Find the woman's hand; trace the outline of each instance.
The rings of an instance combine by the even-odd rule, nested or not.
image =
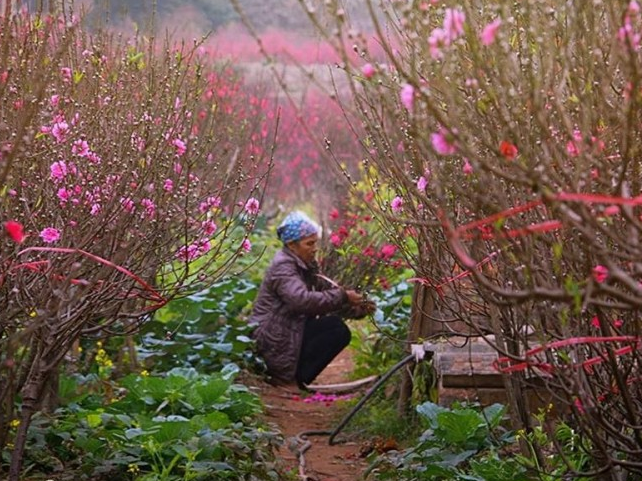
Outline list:
[[[364,302],[364,296],[360,293],[354,290],[345,290],[346,294],[348,298],[348,300],[351,306],[357,306]]]
[[[346,316],[355,319],[360,319],[375,312],[377,307],[375,302],[366,298],[363,294],[353,290],[345,290],[350,306],[350,308]]]
[[[362,301],[361,306],[365,314],[372,314],[377,310],[377,306],[375,302],[370,300],[366,299]]]

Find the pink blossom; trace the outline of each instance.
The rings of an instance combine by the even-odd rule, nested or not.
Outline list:
[[[72,76],[72,72],[71,68],[67,67],[63,67],[62,69],[61,67],[61,75],[63,79],[63,81],[68,82],[71,80]]]
[[[200,255],[202,255],[208,252],[211,248],[211,243],[209,239],[200,239],[194,243],[197,247],[199,251]]]
[[[56,182],[62,181],[68,173],[68,169],[66,163],[63,161],[58,161],[53,163],[50,167],[50,177]]]
[[[182,139],[178,138],[177,138],[172,141],[172,145],[175,147],[177,156],[180,157],[185,154],[187,148],[186,144]]]
[[[89,151],[89,147],[88,143],[84,140],[83,139],[79,139],[74,142],[72,146],[72,153],[73,153],[81,157],[84,157],[88,155]]]
[[[55,228],[51,227],[46,227],[39,234],[42,239],[45,243],[56,243],[60,239],[61,235],[59,230]]]
[[[98,203],[93,203],[91,207],[90,214],[91,216],[95,216],[99,214],[101,211],[101,205]]]
[[[66,140],[66,136],[69,130],[69,125],[63,119],[62,121],[56,122],[51,129],[51,133],[59,144]]]
[[[94,152],[92,151],[88,151],[86,155],[86,158],[92,163],[96,165],[100,164],[102,160],[100,156]]]
[[[432,31],[428,39],[429,49],[430,54],[433,59],[438,60],[442,59],[443,55],[442,48],[450,44],[449,43],[446,33],[443,29],[439,28],[432,29]]]
[[[624,19],[624,25],[619,29],[618,34],[618,39],[624,44],[628,46],[630,43],[630,47],[635,50],[639,47],[641,38],[640,34],[635,32],[629,15],[626,15]]]
[[[573,403],[575,407],[580,414],[585,414],[586,411],[585,410],[583,403],[580,398],[575,398],[574,403]]]
[[[606,207],[604,210],[604,215],[607,216],[612,216],[616,215],[620,213],[620,207],[617,205],[613,205]]]
[[[211,209],[215,208],[214,209],[219,207],[221,203],[221,198],[219,197],[210,196],[204,201],[199,204],[199,212],[204,213]]]
[[[338,234],[334,233],[332,235],[331,233],[330,240],[331,244],[335,247],[339,247],[341,245],[342,241],[341,237]]]
[[[179,175],[181,174],[183,169],[182,164],[178,163],[174,163],[174,165],[173,169],[175,174]]]
[[[456,153],[457,151],[453,136],[446,129],[442,128],[438,132],[431,134],[431,139],[432,145],[434,149],[438,154],[445,155],[451,155]]]
[[[402,211],[403,209],[403,198],[399,196],[395,196],[391,202],[391,208],[393,213],[398,213]]]
[[[200,257],[210,250],[210,243],[209,239],[201,239],[194,242],[188,246],[183,246],[176,252],[175,257],[185,261],[191,261],[196,259]]]
[[[340,215],[338,209],[334,208],[330,210],[329,215],[330,219],[331,219],[335,220],[339,218]]]
[[[389,244],[385,244],[381,249],[380,253],[382,258],[386,260],[389,259],[395,255],[397,249],[395,245]]]
[[[400,93],[400,99],[402,104],[408,111],[412,111],[414,102],[414,87],[407,83],[402,86]]]
[[[140,152],[144,151],[146,145],[145,141],[142,137],[135,133],[132,133],[131,138],[131,143],[134,148]]]
[[[462,170],[465,175],[469,175],[472,174],[474,169],[468,160],[469,159],[465,159],[465,161]]]
[[[609,272],[608,268],[602,265],[597,265],[593,268],[592,273],[594,280],[598,283],[603,283],[608,278]]]
[[[131,213],[135,210],[135,206],[134,202],[131,198],[127,197],[125,197],[120,199],[120,201],[121,205],[126,212]]]
[[[215,233],[217,229],[217,225],[212,221],[210,220],[206,220],[201,223],[201,227],[206,236],[210,236]]]
[[[50,96],[50,105],[53,107],[57,107],[59,103],[59,98],[61,97],[57,94]]]
[[[362,250],[361,254],[366,257],[373,257],[376,253],[373,247],[371,246],[369,246]]]
[[[245,212],[246,212],[251,215],[257,215],[260,209],[260,204],[259,202],[256,198],[253,197],[249,198],[245,204],[244,208]]]
[[[426,188],[428,184],[428,180],[424,176],[420,176],[418,180],[417,181],[417,187],[420,192],[425,192]]]
[[[577,157],[580,153],[580,149],[578,146],[582,141],[582,135],[579,130],[575,130],[573,134],[573,139],[567,143],[566,147],[567,153],[572,157]]]
[[[355,394],[346,394],[342,395],[330,394],[323,394],[317,391],[316,393],[303,399],[296,395],[292,397],[292,400],[301,401],[307,404],[314,403],[322,403],[326,406],[330,406],[333,402],[344,400],[348,400],[353,398]]]
[[[482,44],[486,46],[491,45],[495,41],[498,30],[502,23],[502,19],[498,18],[486,25],[483,29],[480,36]]]
[[[635,0],[631,0],[627,8],[628,14],[633,15],[637,15],[640,11],[640,7],[637,1]]]
[[[154,203],[151,199],[145,198],[141,200],[141,205],[143,206],[144,210],[143,217],[150,217],[148,218],[154,217],[156,209],[156,207]]]
[[[591,320],[591,326],[595,328],[600,328],[601,324],[599,318],[596,316],[594,316]]]
[[[594,148],[598,153],[603,151],[605,147],[606,146],[604,141],[592,135],[591,140],[592,144]]]
[[[242,242],[241,245],[241,249],[245,252],[250,252],[252,247],[252,245],[249,239],[245,238]]]
[[[164,181],[163,188],[164,190],[168,192],[172,192],[174,187],[173,181],[171,179],[167,179]]]
[[[367,63],[362,66],[361,70],[364,77],[368,79],[372,77],[373,77],[376,72],[375,68],[372,64],[368,63]]]
[[[453,41],[464,33],[464,24],[466,17],[465,13],[460,10],[448,8],[446,9],[443,26],[447,38],[451,41]]]
[[[63,188],[58,189],[57,193],[57,197],[59,198],[61,205],[65,205],[69,200],[71,197],[71,192],[67,189],[63,187]]]

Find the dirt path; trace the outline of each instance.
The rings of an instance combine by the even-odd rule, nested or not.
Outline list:
[[[274,387],[263,383],[259,389],[261,397],[266,407],[267,421],[276,424],[289,442],[282,447],[279,454],[286,465],[297,472],[299,464],[296,455],[287,445],[295,442],[294,437],[303,431],[316,430],[333,430],[341,419],[344,412],[335,402],[303,401],[307,397],[311,397],[314,393],[299,393],[286,388]],[[358,480],[367,465],[360,455],[361,447],[360,443],[352,442],[332,446],[328,445],[328,436],[309,436],[309,441],[313,444],[305,453],[305,474],[315,481],[349,481]],[[348,381],[347,376],[352,370],[351,352],[345,349],[316,380],[315,384],[334,384]]]

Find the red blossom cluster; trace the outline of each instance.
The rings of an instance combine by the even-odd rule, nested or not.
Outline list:
[[[320,265],[324,274],[332,278],[342,285],[357,286],[361,289],[366,290],[370,288],[387,289],[391,287],[389,277],[399,273],[406,265],[405,260],[399,256],[399,250],[397,246],[388,242],[376,220],[367,210],[367,202],[352,199],[344,204],[341,209],[335,208],[330,210],[328,223],[326,227],[329,232],[325,239],[320,256]]]

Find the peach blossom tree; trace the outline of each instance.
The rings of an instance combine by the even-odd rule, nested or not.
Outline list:
[[[108,32],[90,33],[73,14],[14,11],[9,1],[0,19],[0,221],[3,227],[0,237],[0,447],[13,445],[9,478],[18,480],[29,422],[36,411],[55,405],[56,371],[81,335],[100,339],[130,333],[169,300],[205,287],[226,273],[237,257],[251,250],[248,235],[260,210],[263,192],[271,166],[271,137],[264,124],[269,103],[259,101],[228,65],[221,65],[196,43],[159,42],[141,35],[126,39]],[[20,422],[14,438],[8,426]]]
[[[642,411],[640,380],[641,233],[640,137],[642,17],[638,1],[554,2],[548,0],[471,2],[419,2],[384,1],[382,12],[369,1],[375,33],[356,31],[338,2],[326,2],[324,15],[336,18],[330,27],[315,23],[341,54],[352,94],[353,106],[367,132],[361,139],[371,184],[392,186],[376,195],[379,217],[430,298],[423,320],[450,332],[458,324],[457,334],[484,336],[500,355],[495,367],[504,374],[514,424],[528,432],[534,428],[527,388],[541,385],[556,409],[548,414],[551,428],[559,414],[570,416],[579,438],[578,449],[590,454],[594,460],[582,468],[589,473],[641,473],[642,432],[637,421]],[[533,452],[546,472],[548,447],[535,444]],[[372,34],[383,47],[384,55],[374,55],[367,47]],[[317,14],[305,6],[314,22]]]

